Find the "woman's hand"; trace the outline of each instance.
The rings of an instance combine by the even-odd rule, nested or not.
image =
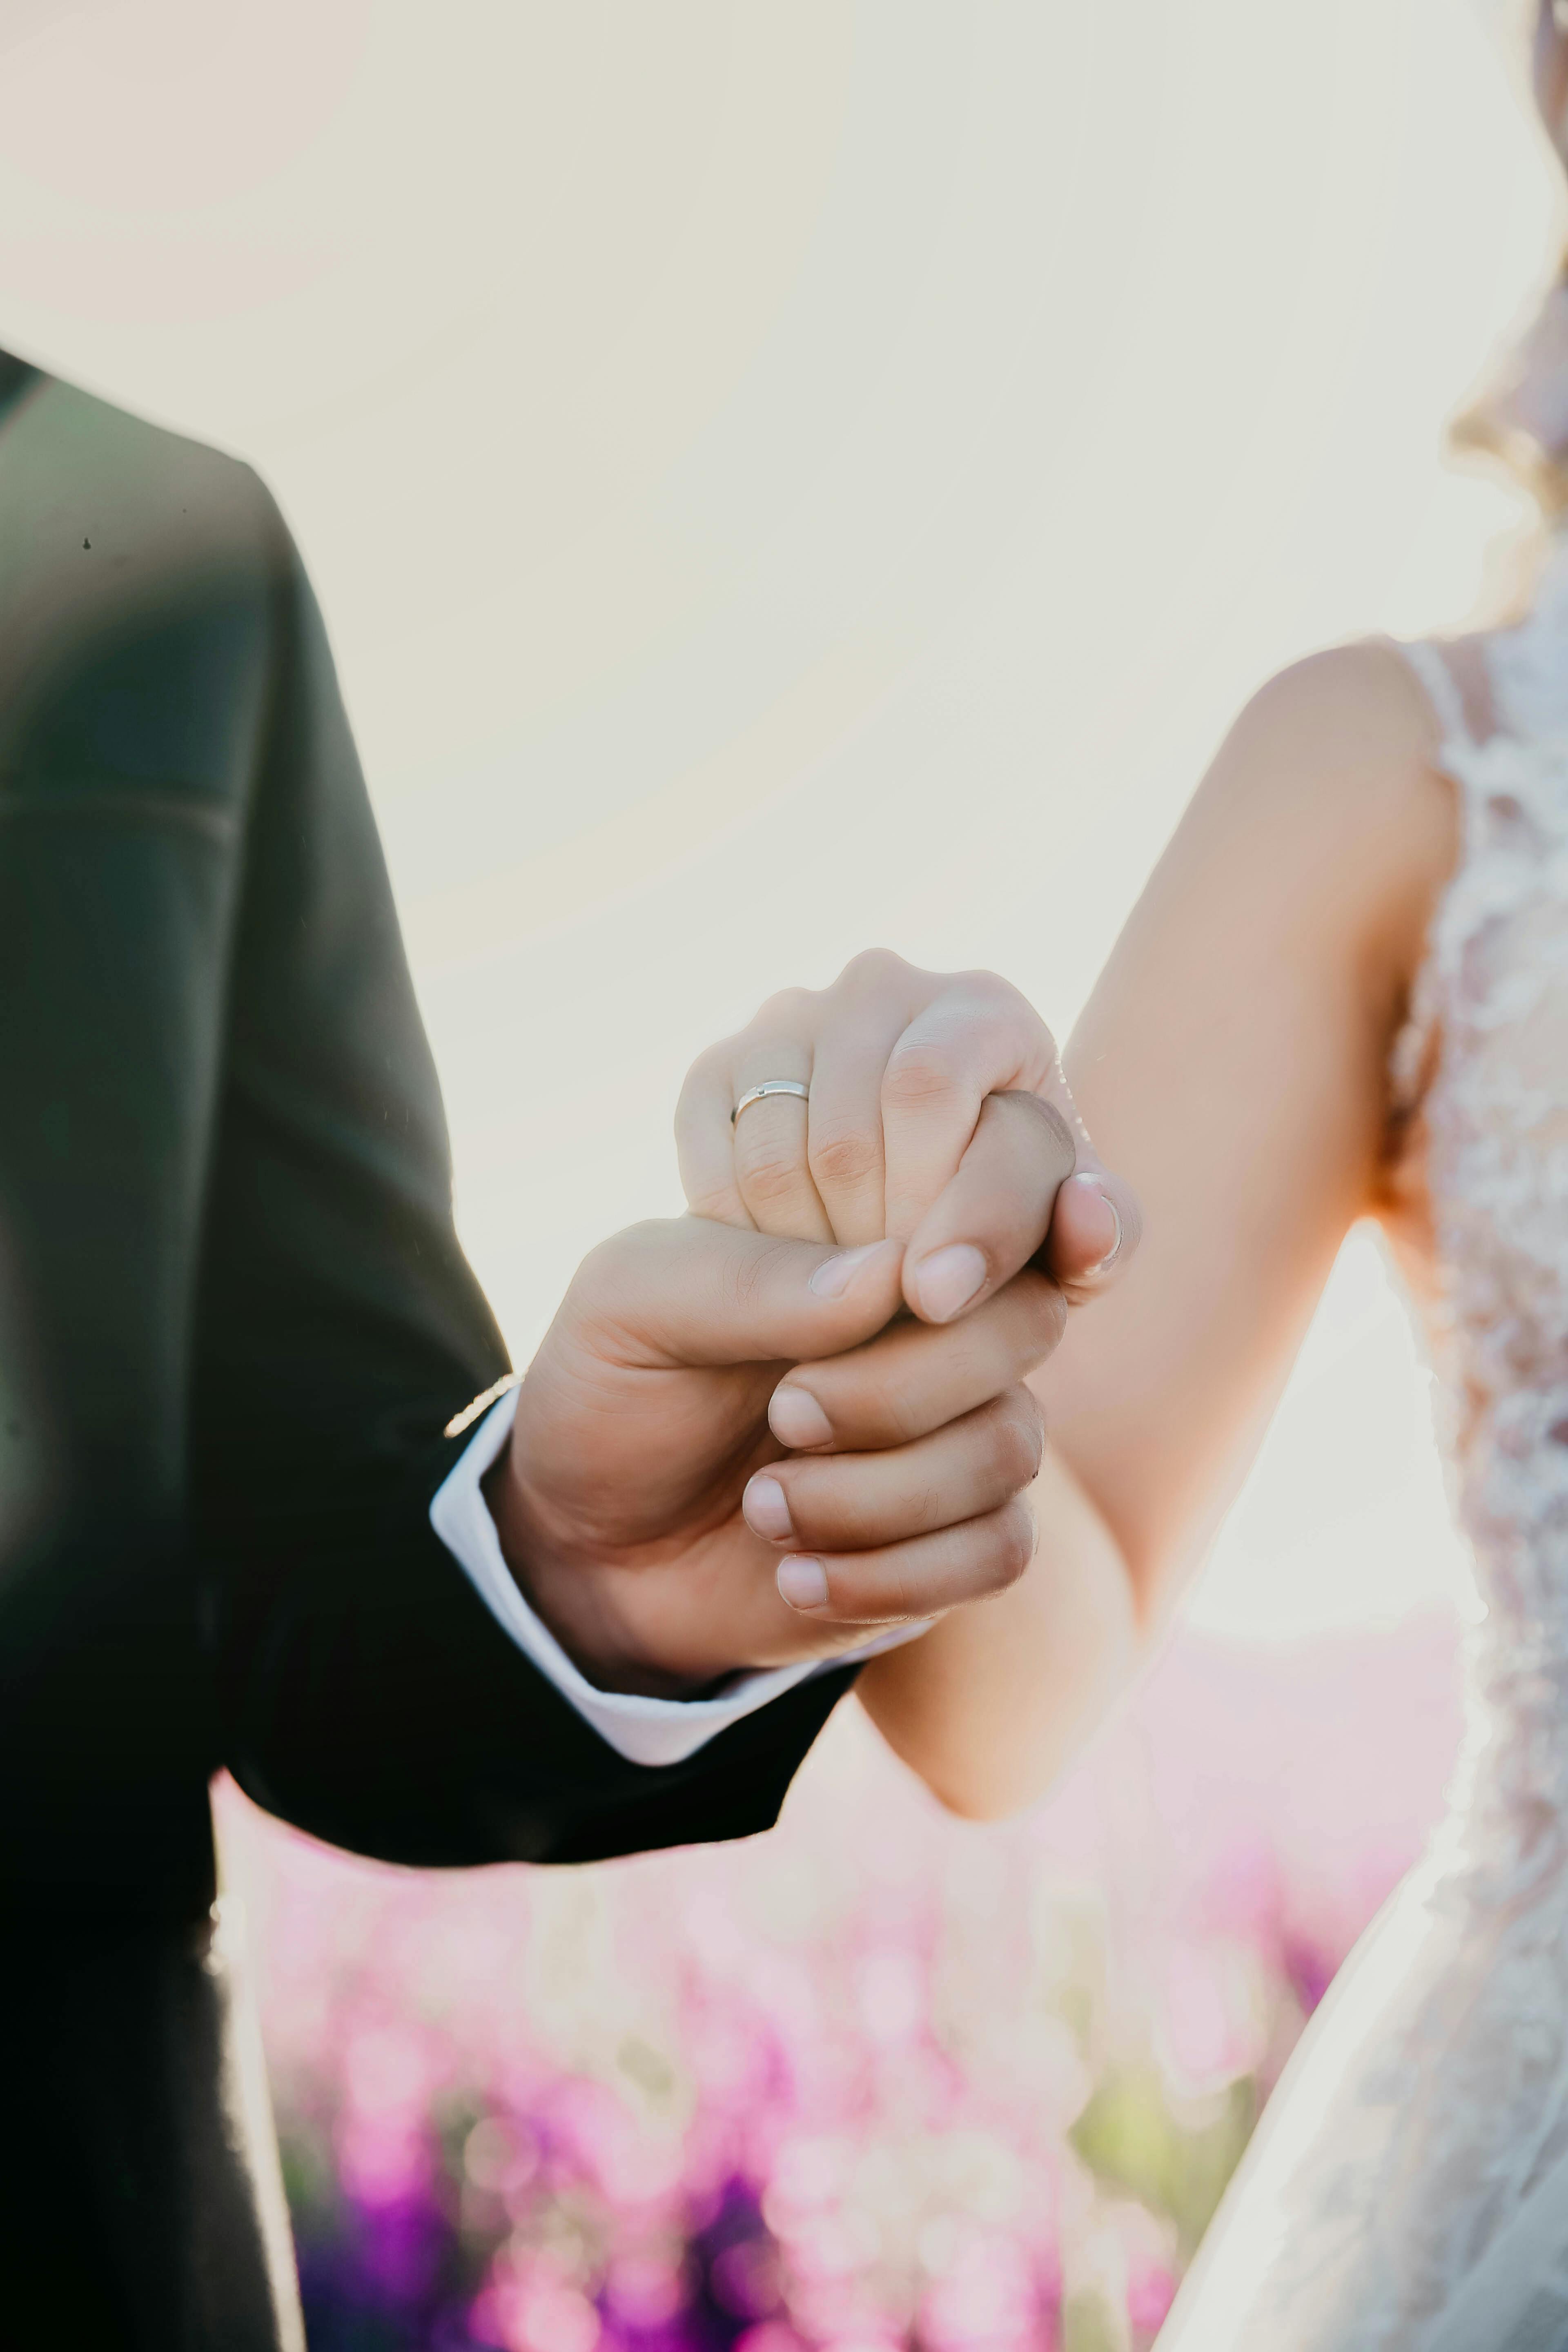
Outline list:
[[[855,1245],[891,1237],[905,1243],[903,1296],[922,1321],[945,1323],[982,1304],[1046,1245],[1042,1265],[1072,1300],[1090,1295],[1136,1244],[1140,1214],[1131,1189],[1103,1170],[1077,1113],[1050,1034],[1021,993],[991,973],[931,974],[882,950],[858,956],[827,991],[789,991],[768,1001],[746,1030],[710,1049],[689,1073],[675,1123],[683,1184],[695,1214],[781,1236]],[[732,1114],[753,1087],[789,1079],[810,1094],[768,1096]]]
[[[1005,1588],[1028,1565],[1033,1532],[1021,1496],[1038,1470],[1043,1434],[1037,1402],[1022,1382],[1060,1339],[1067,1302],[1092,1297],[1132,1255],[1141,1220],[1131,1191],[1101,1168],[1069,1097],[1050,1034],[1019,993],[991,974],[932,975],[879,951],[858,958],[829,990],[773,998],[748,1029],[702,1055],[684,1087],[676,1124],[684,1184],[698,1216],[776,1236],[866,1249],[887,1239],[903,1244],[899,1286],[910,1314],[927,1324],[963,1326],[943,1348],[909,1323],[877,1340],[879,1380],[868,1383],[856,1357],[797,1365],[776,1387],[768,1411],[773,1437],[792,1454],[750,1478],[742,1503],[748,1526],[780,1549],[778,1589],[795,1608],[826,1624],[918,1618]],[[956,1348],[967,1372],[961,1390],[944,1370]],[[808,1091],[745,1097],[780,1079]],[[1021,1353],[1013,1327],[1031,1334]]]

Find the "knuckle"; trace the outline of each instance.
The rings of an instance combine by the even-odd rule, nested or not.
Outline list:
[[[1026,1389],[1008,1391],[993,1417],[992,1465],[994,1475],[1010,1491],[1029,1486],[1037,1475],[1043,1459],[1044,1441],[1043,1417]]]
[[[694,1216],[709,1222],[733,1225],[737,1223],[736,1202],[732,1192],[725,1188],[694,1184],[688,1192],[688,1206]]]
[[[689,1067],[683,1085],[681,1097],[682,1102],[700,1089],[727,1076],[741,1038],[730,1037],[715,1042],[697,1056]]]
[[[1026,1030],[1032,1045],[1037,1051],[1043,1047],[1054,1059],[1055,1048],[1053,1035],[1032,1003],[1016,985],[989,968],[975,968],[958,976],[958,983],[965,995],[974,998],[990,1012],[998,1013],[1015,1025]]]
[[[972,968],[956,976],[955,982],[965,994],[1008,1010],[1023,1007],[1032,1021],[1037,1020],[1033,1009],[1014,984],[990,968]]]
[[[915,1113],[947,1108],[963,1090],[962,1082],[950,1056],[928,1039],[917,1044],[895,1048],[884,1071],[881,1092],[884,1105],[898,1111]]]
[[[563,1310],[570,1318],[588,1327],[613,1324],[629,1312],[635,1315],[658,1295],[660,1268],[668,1261],[669,1239],[668,1226],[659,1220],[647,1220],[612,1234],[598,1243],[581,1262],[570,1283]]]
[[[591,1294],[615,1286],[642,1264],[651,1249],[658,1247],[664,1231],[658,1220],[646,1220],[611,1234],[594,1246],[580,1264],[572,1286]]]
[[[700,1130],[705,1122],[722,1117],[721,1106],[727,1106],[731,1097],[733,1059],[741,1041],[731,1038],[709,1048],[691,1064],[682,1083],[674,1115],[675,1131],[679,1139]]]
[[[1009,1289],[1018,1294],[1020,1316],[1019,1339],[1021,1358],[1026,1370],[1044,1361],[1053,1353],[1066,1333],[1068,1313],[1068,1304],[1058,1286],[1043,1275],[1026,1272],[1016,1277]]]
[[[808,1164],[813,1174],[834,1189],[858,1189],[879,1173],[881,1163],[880,1139],[864,1129],[836,1125],[811,1135],[808,1144]]]
[[[797,986],[779,991],[766,999],[753,1017],[747,1033],[748,1042],[756,1042],[758,1033],[774,1034],[781,1031],[795,1035],[809,1028],[816,1003],[814,992]]]
[[[560,1311],[560,1318],[572,1320],[596,1313],[602,1302],[616,1295],[616,1258],[612,1255],[613,1243],[601,1241],[578,1265],[568,1286]]]
[[[797,1149],[783,1139],[772,1144],[763,1138],[752,1138],[741,1160],[740,1174],[746,1192],[763,1207],[772,1206],[797,1196],[806,1174]]]
[[[1032,1563],[1037,1547],[1037,1534],[1034,1514],[1026,1503],[1016,1497],[995,1515],[994,1542],[994,1591],[1005,1590],[1018,1581]]]
[[[885,1558],[885,1586],[882,1614],[898,1620],[906,1621],[920,1613],[917,1603],[910,1590],[906,1573],[906,1556],[902,1546],[891,1548]]]
[[[894,951],[885,948],[876,947],[859,952],[846,965],[836,986],[858,989],[871,988],[909,976],[914,969]]]
[[[1026,1447],[1030,1466],[1028,1475],[1031,1481],[1039,1474],[1044,1463],[1047,1433],[1045,1409],[1039,1398],[1026,1385],[1020,1384],[1010,1394],[1021,1444]]]

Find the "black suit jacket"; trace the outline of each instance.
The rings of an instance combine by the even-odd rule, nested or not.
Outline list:
[[[591,1731],[499,1628],[428,1525],[428,1501],[457,1453],[443,1425],[506,1369],[502,1342],[454,1236],[442,1106],[404,961],[385,873],[318,612],[279,512],[251,471],[0,355],[0,1904],[23,1919],[199,1922],[213,1894],[207,1780],[224,1764],[262,1805],[338,1844],[404,1863],[566,1862],[764,1829],[848,1674],[814,1679],[668,1769],[629,1766]]]

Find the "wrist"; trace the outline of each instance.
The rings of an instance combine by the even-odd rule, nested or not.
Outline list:
[[[586,1680],[603,1691],[671,1699],[689,1699],[712,1684],[713,1671],[676,1665],[654,1656],[641,1635],[634,1614],[619,1604],[628,1574],[600,1560],[558,1526],[516,1475],[510,1445],[483,1478],[482,1488],[506,1566],[524,1600]]]

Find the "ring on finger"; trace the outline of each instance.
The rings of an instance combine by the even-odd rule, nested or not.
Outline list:
[[[742,1113],[753,1104],[767,1097],[777,1096],[792,1097],[809,1102],[810,1089],[807,1084],[793,1079],[771,1079],[754,1086],[742,1095],[730,1115],[731,1126],[735,1126]]]

